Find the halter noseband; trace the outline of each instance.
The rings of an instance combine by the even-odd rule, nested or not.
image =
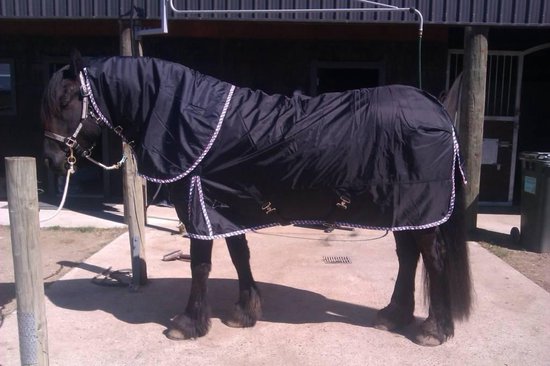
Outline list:
[[[69,153],[67,158],[67,162],[72,168],[76,161],[73,153],[73,149],[82,156],[90,161],[106,170],[119,169],[126,160],[126,156],[123,155],[120,161],[110,166],[107,166],[93,159],[91,155],[92,150],[96,144],[87,149],[80,146],[77,141],[77,137],[83,127],[83,122],[87,119],[90,113],[96,120],[96,124],[100,121],[90,109],[90,100],[91,90],[87,85],[82,70],[79,74],[80,84],[80,94],[82,98],[82,107],[80,121],[74,133],[70,136],[65,137],[61,135],[48,131],[44,132],[45,137],[62,143],[69,148]]]

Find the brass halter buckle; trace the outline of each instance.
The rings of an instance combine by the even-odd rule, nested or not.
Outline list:
[[[73,149],[77,143],[76,138],[74,138],[71,136],[72,137],[67,137],[64,142],[66,146],[70,148],[71,149]]]

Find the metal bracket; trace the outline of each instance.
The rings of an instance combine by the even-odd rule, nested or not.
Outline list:
[[[374,8],[362,7],[364,8],[321,8],[301,9],[297,8],[269,9],[228,9],[224,10],[218,9],[201,9],[197,10],[183,9],[177,9],[174,5],[172,0],[159,0],[160,4],[159,8],[160,10],[161,24],[161,28],[142,29],[138,30],[134,33],[136,39],[142,36],[149,35],[168,34],[167,9],[167,2],[169,2],[172,11],[177,14],[260,14],[264,14],[275,13],[279,14],[290,13],[305,13],[312,12],[316,13],[337,12],[409,12],[418,16],[419,24],[419,37],[422,37],[424,20],[421,12],[415,8],[407,8],[395,6],[368,0],[356,0],[357,2],[375,6]]]
[[[152,35],[167,34],[168,32],[167,12],[167,8],[166,4],[167,0],[160,0],[160,7],[159,5],[161,20],[161,27],[159,28],[142,29],[136,30],[134,34],[136,39],[142,36],[148,35]]]

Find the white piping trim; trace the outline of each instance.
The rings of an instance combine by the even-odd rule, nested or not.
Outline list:
[[[466,177],[460,165],[460,150],[454,129],[452,130],[453,142],[453,162],[451,170],[451,181],[452,183],[451,198],[449,202],[449,208],[446,215],[439,220],[428,224],[413,226],[381,227],[382,226],[370,226],[338,221],[333,224],[339,226],[345,226],[360,229],[391,231],[396,231],[419,230],[427,229],[441,225],[448,221],[454,211],[456,198],[456,191],[455,172],[457,164],[460,170],[464,184],[466,184]],[[275,226],[281,226],[278,222],[243,229],[223,234],[213,234],[208,218],[205,214],[205,219],[207,219],[208,231],[210,235],[206,235],[187,233],[187,236],[193,239],[209,240],[218,239],[244,234],[250,231],[259,230]],[[291,225],[323,225],[327,221],[317,220],[295,220],[290,222]],[[201,204],[205,213],[204,202],[202,195],[202,189],[200,189],[200,196]],[[191,194],[188,198],[191,199]],[[195,176],[193,179],[199,177]],[[193,186],[193,182],[190,184]],[[200,177],[199,182],[200,185]]]
[[[231,85],[228,95],[226,98],[224,106],[221,113],[215,130],[209,142],[206,146],[201,154],[193,164],[184,172],[172,178],[166,179],[161,179],[155,178],[140,174],[141,176],[150,181],[158,183],[171,183],[181,179],[188,175],[191,171],[195,169],[204,158],[207,154],[213,145],[220,131],[231,100],[236,87],[233,85]]]
[[[181,179],[188,175],[193,170],[197,167],[207,154],[213,145],[220,131],[233,95],[236,88],[235,85],[231,85],[215,129],[213,135],[201,154],[193,164],[184,172],[175,177],[167,179],[160,179],[140,174],[138,174],[146,179],[146,180],[158,183],[171,183]],[[92,90],[89,80],[87,68],[83,69],[85,80],[85,84],[83,85],[89,93],[93,111],[97,115],[98,119],[117,134],[124,142],[128,142],[125,136],[118,129],[114,128],[107,118],[103,115],[96,102]]]
[[[188,218],[189,222],[191,222],[192,202],[194,192],[195,184],[195,180],[193,176],[190,181],[189,194],[188,203],[187,201],[188,208],[187,210],[188,214]]]
[[[88,72],[87,68],[83,68],[83,71],[85,79],[85,83],[82,85],[86,90],[88,92],[92,107],[94,113],[101,122],[103,123],[117,135],[125,142],[128,142],[125,136],[119,130],[114,128],[112,124],[109,121],[103,114],[100,109],[95,100],[89,79]]]
[[[466,175],[463,169],[460,153],[458,141],[456,137],[454,127],[452,131],[452,132],[455,155],[455,159],[457,160],[463,183],[465,186],[468,182],[467,181]]]
[[[451,198],[448,212],[443,218],[435,222],[418,226],[386,227],[378,227],[347,223],[343,222],[335,222],[335,225],[374,230],[393,231],[419,230],[438,226],[448,221],[454,210],[456,191],[454,175],[457,161],[464,184],[468,183],[465,174],[460,163],[459,145],[453,128],[452,130],[453,146],[454,153],[451,176],[452,188]],[[207,213],[203,195],[201,182],[199,176],[192,176],[189,192],[188,214],[190,219],[191,213],[191,201],[194,189],[196,184],[198,190],[202,213],[207,225],[209,233],[209,236],[198,234],[188,233],[189,238],[208,240],[229,237],[243,234],[250,231],[257,230],[280,225],[279,223],[275,223],[252,227],[228,233],[214,235],[209,217]],[[215,130],[209,142],[197,160],[183,173],[175,177],[168,179],[159,179],[141,175],[147,180],[159,183],[171,183],[183,178],[196,168],[210,150],[221,129],[226,114],[235,89],[235,85],[231,85],[230,89],[220,116]],[[89,91],[90,99],[94,112],[101,121],[118,135],[126,142],[126,138],[118,131],[113,126],[101,112],[95,100],[89,81],[87,69],[84,67],[85,82],[84,87]],[[316,220],[297,220],[289,222],[294,225],[323,224],[326,221]]]
[[[235,231],[233,232],[223,234],[209,235],[211,236],[196,234],[188,233],[185,235],[193,239],[209,240],[229,237],[244,234],[251,231],[258,230],[281,225],[278,223],[273,223],[271,224],[267,224]]]
[[[415,226],[389,227],[379,227],[355,224],[344,222],[334,222],[336,226],[350,227],[362,229],[386,231],[396,231],[419,230],[435,227],[445,223],[450,217],[450,213],[442,219],[433,223],[423,225]],[[187,232],[186,236],[195,239],[208,240],[219,239],[244,234],[248,232],[282,225],[279,223],[272,223],[243,229],[227,233],[220,234],[204,235],[191,233]],[[289,222],[292,225],[322,225],[326,223],[326,221],[318,220],[297,220]]]
[[[435,227],[443,224],[449,220],[454,210],[456,198],[456,193],[455,172],[457,162],[465,185],[466,181],[465,175],[460,165],[459,145],[453,128],[452,134],[453,140],[453,159],[451,175],[452,192],[449,204],[449,208],[445,216],[441,219],[437,221],[423,225],[413,226],[385,227],[380,227],[356,224],[344,222],[335,222],[334,225],[339,226],[358,228],[363,229],[387,231],[397,231],[420,230]],[[267,224],[243,229],[232,232],[214,235],[209,221],[206,216],[209,235],[203,235],[199,234],[187,233],[187,236],[194,239],[208,240],[224,238],[244,234],[249,231],[253,231],[282,225],[278,223]],[[294,220],[289,222],[292,225],[323,225],[327,221],[317,220]],[[205,204],[202,195],[202,188],[199,192],[201,196],[201,206]],[[205,213],[204,205],[203,209]]]
[[[207,212],[203,194],[201,181],[199,176],[193,176],[192,179],[196,185],[199,195],[199,200],[201,207],[202,213],[206,223],[208,230],[209,236],[214,236],[210,220]]]

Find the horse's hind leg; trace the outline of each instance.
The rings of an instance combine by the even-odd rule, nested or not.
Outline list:
[[[415,233],[415,238],[421,252],[426,272],[427,295],[429,298],[429,313],[428,317],[420,326],[420,328],[414,340],[421,345],[434,346],[442,344],[448,338],[454,336],[454,324],[452,316],[449,291],[449,285],[446,277],[445,264],[445,249],[443,243],[437,235],[437,229],[422,230]]]
[[[207,299],[207,282],[211,268],[211,259],[213,240],[207,240],[191,239],[191,246],[190,250],[191,260],[191,270],[192,274],[191,289],[187,305],[184,313],[176,316],[172,320],[172,326],[166,333],[168,338],[177,340],[201,337],[208,333],[210,326],[210,310]]]
[[[395,232],[396,248],[399,264],[398,274],[390,304],[386,307],[379,311],[373,325],[378,329],[389,330],[393,330],[410,324],[414,319],[413,313],[414,313],[415,302],[414,295],[416,270],[420,253],[413,236],[410,231],[403,231],[399,232]]]
[[[261,304],[260,295],[252,275],[250,264],[250,253],[245,234],[226,238],[226,241],[232,261],[237,271],[239,282],[239,298],[235,306],[231,319],[224,322],[229,326],[234,327],[249,327],[254,326],[256,322],[261,316]]]

